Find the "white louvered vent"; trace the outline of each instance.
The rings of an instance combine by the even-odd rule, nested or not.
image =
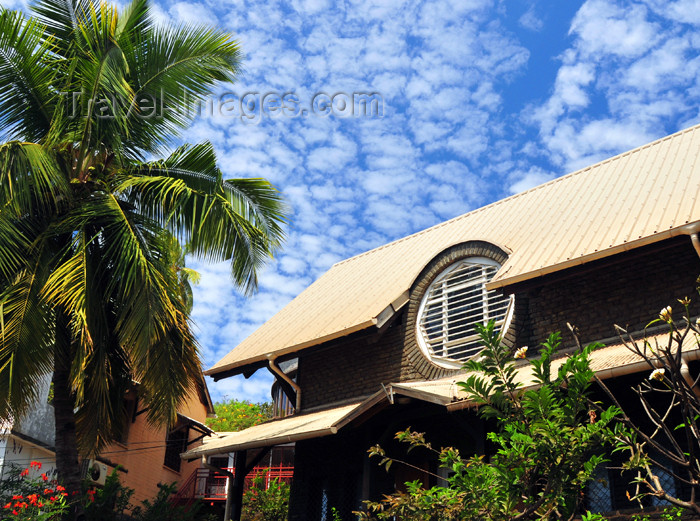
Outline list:
[[[466,259],[451,266],[433,281],[422,301],[418,316],[418,336],[423,345],[421,346],[431,357],[463,362],[482,349],[479,338],[474,326],[495,319],[497,329],[502,328],[507,318],[511,297],[501,295],[493,291],[487,291],[485,285],[498,271],[499,265],[490,259],[478,257]]]

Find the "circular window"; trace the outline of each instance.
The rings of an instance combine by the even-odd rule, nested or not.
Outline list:
[[[474,326],[495,320],[497,331],[507,327],[512,311],[513,296],[503,296],[494,291],[487,291],[485,286],[493,277],[501,266],[496,262],[486,257],[470,257],[453,264],[438,275],[428,288],[420,304],[416,324],[416,335],[420,348],[434,363],[447,368],[457,367],[482,349],[479,336]]]

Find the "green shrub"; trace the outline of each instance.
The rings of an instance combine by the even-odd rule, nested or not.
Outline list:
[[[287,520],[290,489],[288,484],[275,478],[271,480],[268,488],[265,489],[266,473],[261,473],[254,477],[252,485],[245,493],[243,498],[242,521],[283,521]]]

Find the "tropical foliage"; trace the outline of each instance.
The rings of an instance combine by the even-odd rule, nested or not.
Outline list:
[[[153,423],[169,423],[200,374],[198,350],[188,318],[190,306],[178,242],[195,258],[230,262],[233,282],[248,293],[256,288],[258,270],[278,247],[283,235],[284,210],[278,192],[263,179],[225,179],[210,143],[180,145],[167,155],[177,136],[196,116],[191,106],[204,99],[218,82],[234,80],[239,70],[240,48],[229,34],[211,28],[185,25],[173,27],[153,24],[147,0],[134,0],[121,10],[97,0],[41,0],[32,7],[32,16],[0,7],[0,134],[6,140],[0,144],[0,419],[20,418],[38,397],[38,383],[43,375],[54,372],[57,465],[68,489],[78,489],[77,441],[84,454],[96,452],[121,429],[124,390],[137,381],[140,403]]]
[[[12,468],[7,471],[0,482],[0,521],[59,521],[68,510],[69,498],[65,488],[59,485],[44,473],[39,474],[42,466],[42,462],[32,461],[27,468]]]
[[[591,479],[596,466],[605,461],[603,453],[616,434],[612,423],[618,411],[616,407],[601,408],[599,414],[591,410],[590,388],[593,377],[588,357],[596,345],[590,345],[572,354],[558,367],[553,364],[552,358],[560,345],[560,334],[552,334],[543,345],[539,358],[528,360],[535,385],[524,389],[518,378],[512,351],[503,345],[492,322],[480,329],[484,348],[479,359],[468,362],[469,377],[461,385],[471,401],[480,406],[479,413],[483,418],[495,420],[498,428],[487,435],[494,448],[488,460],[481,456],[465,457],[452,447],[434,449],[422,434],[408,430],[397,434],[397,438],[413,448],[422,447],[434,452],[442,467],[449,469],[448,486],[425,489],[420,482],[407,483],[407,492],[398,492],[379,502],[369,502],[360,518],[368,519],[437,520],[483,520],[506,521],[560,518],[567,519],[577,511],[585,484]],[[373,447],[369,454],[380,458],[380,464],[389,466],[397,460],[388,456],[381,447]],[[517,357],[524,357],[525,350],[516,351]]]
[[[646,495],[654,497],[691,512],[696,516],[700,514],[700,390],[697,375],[691,375],[690,364],[700,345],[700,319],[691,317],[691,298],[685,297],[678,300],[682,310],[676,317],[671,306],[664,308],[656,319],[650,322],[645,329],[645,334],[636,338],[618,326],[621,338],[629,350],[648,363],[649,371],[647,378],[641,378],[634,390],[647,417],[627,414],[631,404],[622,402],[603,381],[598,382],[609,397],[623,412],[621,420],[629,429],[617,436],[617,448],[628,456],[623,467],[636,472],[634,500],[642,500]],[[700,294],[700,277],[695,290]],[[663,475],[672,479],[662,479]],[[661,327],[661,331],[652,328]]]
[[[104,485],[97,489],[84,485],[82,490],[69,494],[64,487],[44,474],[35,478],[30,475],[41,469],[41,463],[33,461],[27,469],[14,468],[0,483],[0,521],[58,521],[65,518],[71,504],[79,503],[83,506],[86,521],[212,521],[212,517],[202,515],[203,504],[199,503],[186,507],[175,505],[171,500],[176,488],[175,484],[162,484],[155,498],[143,501],[137,505],[130,503],[134,490],[121,484],[116,469],[108,476]]]
[[[267,402],[253,403],[234,399],[226,401],[218,402],[213,405],[217,418],[210,418],[206,420],[207,425],[216,432],[233,432],[242,430],[256,425],[272,418],[273,414],[273,408],[271,403]]]
[[[253,479],[252,486],[244,493],[243,500],[241,521],[285,521],[287,518],[290,490],[290,486],[286,483],[275,478],[271,479],[266,487],[267,477],[265,473],[259,473]]]

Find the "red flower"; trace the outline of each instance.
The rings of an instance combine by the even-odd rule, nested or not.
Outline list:
[[[44,495],[48,495],[53,493],[53,489],[47,488],[45,489],[44,490]]]
[[[59,485],[56,487],[56,491],[61,492],[65,491],[66,490],[64,486]]]
[[[2,508],[7,509],[12,508],[12,504],[13,503],[9,502]]]
[[[13,516],[14,514],[15,516],[19,515],[18,511],[17,510],[13,510],[12,514],[13,512]]]
[[[23,499],[23,496],[21,495],[13,495],[12,498],[14,500]]]
[[[48,477],[44,472],[43,474],[42,472],[41,477],[43,481],[48,481],[49,478]]]
[[[42,465],[41,463],[36,461],[32,461],[31,463],[30,461],[30,468],[34,468],[41,469]]]
[[[20,476],[27,476],[29,474],[29,470],[28,468],[21,471]]]

